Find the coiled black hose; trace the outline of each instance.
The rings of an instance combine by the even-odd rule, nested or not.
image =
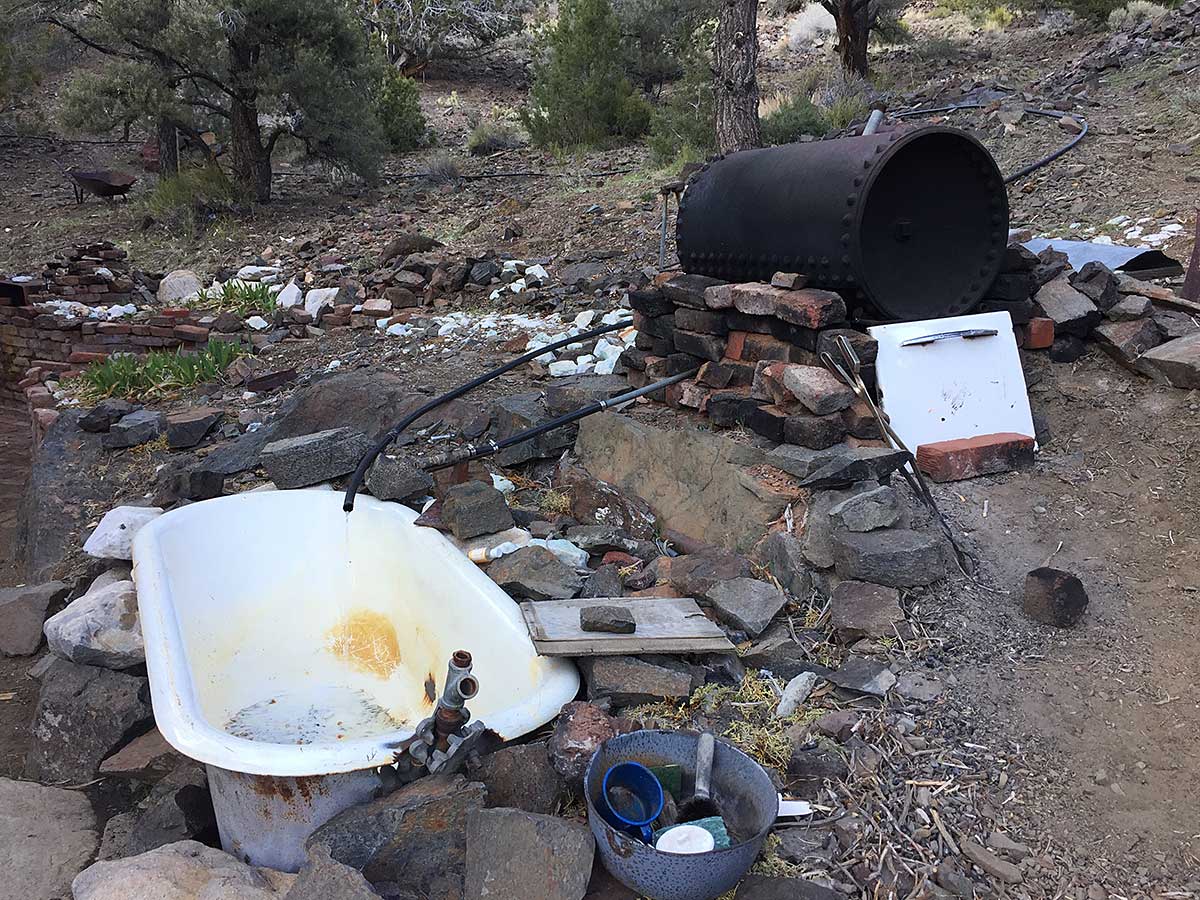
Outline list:
[[[387,446],[397,439],[404,430],[427,413],[465,394],[528,361],[550,351],[614,331],[632,324],[632,318],[627,318],[552,343],[525,353],[504,364],[481,375],[426,403],[401,421],[381,438],[364,456],[349,481],[343,503],[343,508],[347,513],[353,510],[356,495],[372,463]]]
[[[1072,116],[1081,124],[1081,131],[1069,141],[1049,154],[1019,169],[1004,179],[1005,185],[1010,184],[1030,174],[1062,156],[1079,144],[1089,131],[1088,123],[1080,117]],[[890,114],[893,119],[901,119],[955,111],[965,109],[981,109],[985,105],[974,100],[963,104],[932,108],[919,109]],[[1058,120],[1067,117],[1067,113],[1056,110],[1047,110],[1024,106],[1023,111],[1028,114],[1037,115]]]

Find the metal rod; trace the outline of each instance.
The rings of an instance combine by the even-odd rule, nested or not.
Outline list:
[[[378,441],[363,457],[348,483],[343,503],[344,511],[349,512],[353,510],[356,494],[363,481],[370,466],[384,449],[390,444],[408,427],[429,412],[465,394],[526,362],[553,350],[614,331],[632,324],[632,318],[628,318],[575,335],[527,352],[504,364],[426,403],[401,421]]]
[[[493,454],[505,449],[608,408],[618,406],[667,387],[692,376],[699,371],[700,365],[686,371],[638,389],[633,390],[609,399],[598,401],[542,424],[518,433],[498,442],[490,441],[482,445],[470,444],[464,447],[435,456],[424,462],[420,467],[426,471],[434,471]]]

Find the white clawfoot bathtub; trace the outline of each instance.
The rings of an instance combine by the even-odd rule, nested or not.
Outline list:
[[[396,743],[432,712],[453,650],[471,652],[480,692],[468,705],[473,717],[509,740],[545,724],[578,692],[579,674],[571,662],[537,657],[517,605],[440,533],[412,525],[417,514],[403,506],[360,495],[353,513],[342,512],[340,492],[299,490],[249,493],[202,502],[167,513],[142,529],[134,541],[134,570],[155,718],[163,737],[184,755],[207,764],[224,848],[255,864],[295,870],[303,860],[302,842],[313,829],[341,809],[367,799],[377,782],[365,771],[391,763]],[[308,777],[356,773],[323,782]]]

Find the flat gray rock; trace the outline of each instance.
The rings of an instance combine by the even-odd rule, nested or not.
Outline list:
[[[156,439],[166,428],[166,417],[163,413],[150,410],[139,410],[126,415],[111,425],[101,440],[102,447],[107,450],[123,449],[140,445]]]
[[[585,895],[591,875],[595,841],[588,826],[560,818],[501,808],[474,811],[467,818],[467,855],[464,900],[581,900]]]
[[[222,900],[280,900],[298,876],[248,865],[223,852],[193,841],[180,841],[125,859],[97,862],[79,874],[71,885],[73,900]]]
[[[896,683],[897,679],[887,666],[873,659],[851,654],[843,663],[841,667],[828,675],[828,680],[840,687],[877,696],[884,696]]]
[[[522,548],[491,563],[485,571],[501,587],[511,595],[533,600],[568,599],[575,596],[582,587],[583,580],[572,568],[561,562],[553,552],[539,545]]]
[[[877,447],[867,447],[851,448],[845,447],[839,456],[803,480],[801,486],[811,489],[839,488],[870,480],[879,481],[902,467],[908,459],[908,454],[903,451]]]
[[[324,847],[313,847],[308,849],[308,860],[299,873],[293,885],[285,896],[285,900],[378,900],[379,895],[356,869],[338,862],[331,857]]]
[[[679,700],[689,696],[693,688],[692,674],[686,667],[672,668],[630,656],[603,656],[578,660],[587,685],[589,701],[608,701],[615,709],[666,700]]]
[[[751,578],[737,578],[728,581],[720,582],[708,591],[705,597],[722,621],[754,638],[763,632],[786,602],[786,597],[776,586]]]
[[[946,560],[941,538],[930,532],[905,529],[885,529],[866,533],[839,533],[834,535],[832,543],[836,571],[842,578],[859,580],[892,587],[910,587],[934,583],[946,575]]]
[[[362,458],[371,447],[371,442],[361,431],[345,427],[274,441],[263,446],[261,462],[271,480],[281,489],[306,487],[346,475],[354,471]]]
[[[0,895],[13,900],[56,900],[70,896],[72,879],[89,863],[98,846],[99,838],[95,816],[87,796],[81,792],[0,778],[0,872],[5,873]]]
[[[41,644],[44,623],[49,606],[67,595],[70,586],[56,581],[37,585],[0,589],[0,622],[4,623],[0,630],[0,656],[26,656],[34,653]]]
[[[856,494],[838,503],[830,509],[829,514],[836,524],[851,532],[865,532],[892,526],[898,522],[902,514],[901,502],[895,489],[886,485],[881,485]]]
[[[129,735],[148,728],[153,720],[147,679],[102,668],[80,665],[57,658],[42,676],[40,693],[31,728],[32,740],[26,759],[25,775],[35,781],[80,783],[94,778],[102,761],[125,743]]]

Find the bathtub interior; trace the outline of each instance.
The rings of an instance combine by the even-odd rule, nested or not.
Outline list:
[[[147,653],[163,652],[187,675],[177,687],[180,703],[207,726],[233,738],[280,747],[349,744],[362,739],[403,738],[433,710],[453,650],[471,651],[480,693],[468,704],[473,716],[509,739],[540,725],[573,697],[579,681],[573,666],[537,656],[517,606],[438,532],[410,525],[415,513],[402,506],[361,498],[352,514],[341,511],[340,496],[330,492],[292,491],[245,495],[199,504],[162,516],[138,542],[139,575],[149,561],[159,574],[150,604],[169,608],[143,611],[143,619],[166,611],[165,639]]]

